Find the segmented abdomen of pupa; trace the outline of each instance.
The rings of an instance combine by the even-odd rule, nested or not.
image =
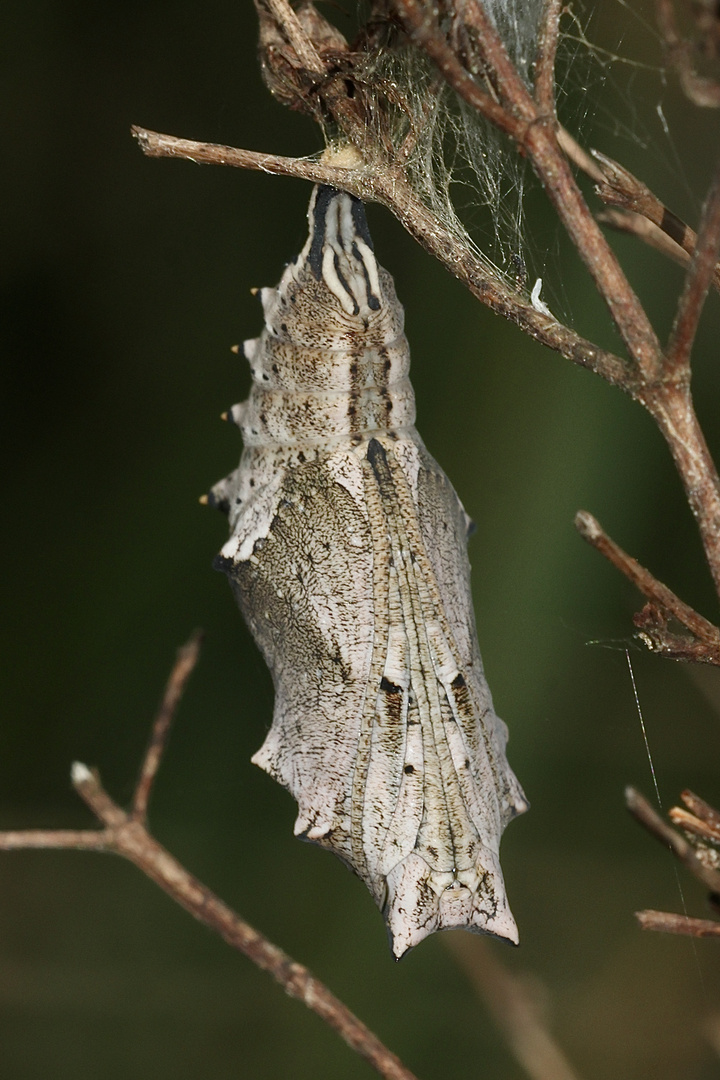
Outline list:
[[[254,382],[248,400],[230,410],[245,442],[239,468],[213,488],[210,500],[229,513],[231,535],[215,563],[226,575],[275,681],[273,726],[253,760],[290,791],[299,804],[295,833],[335,852],[363,879],[383,911],[397,958],[433,931],[458,926],[517,941],[517,930],[506,898],[498,851],[503,828],[528,805],[504,754],[508,731],[494,712],[477,645],[466,550],[468,519],[447,477],[426,450],[414,426],[415,413],[403,312],[390,277],[376,262],[361,202],[344,193],[323,186],[314,190],[309,209],[309,239],[299,256],[287,266],[277,288],[261,290],[266,325],[260,337],[244,343]]]

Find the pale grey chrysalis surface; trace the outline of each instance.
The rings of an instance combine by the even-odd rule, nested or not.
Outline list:
[[[213,488],[210,501],[229,512],[231,534],[215,564],[227,574],[236,598],[272,672],[276,692],[272,727],[253,761],[284,785],[299,803],[295,833],[335,852],[364,880],[384,914],[396,958],[435,930],[460,926],[518,942],[517,928],[507,902],[498,853],[501,834],[508,821],[528,806],[506,757],[507,728],[494,712],[479,653],[470,590],[466,542],[468,519],[450,482],[426,450],[416,430],[404,317],[390,275],[376,264],[361,202],[346,194],[322,186],[313,191],[309,211],[310,236],[301,254],[287,267],[277,288],[261,290],[266,325],[260,337],[244,343],[254,382],[248,400],[231,410],[245,442],[239,468]]]

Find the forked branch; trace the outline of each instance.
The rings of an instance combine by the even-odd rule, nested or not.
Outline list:
[[[248,957],[256,966],[272,975],[288,994],[302,1002],[339,1034],[354,1051],[364,1058],[387,1080],[416,1080],[414,1074],[321,982],[303,965],[297,962],[239,916],[187,870],[153,838],[146,825],[147,805],[162,758],[170,728],[187,680],[197,662],[201,637],[197,633],[179,652],[160,709],[154,722],[148,747],[142,763],[130,813],[122,809],[103,788],[98,774],[79,762],[72,766],[72,784],[103,827],[97,830],[40,830],[0,832],[0,850],[47,849],[78,849],[117,854],[129,860],[199,921],[218,933],[227,943]]]

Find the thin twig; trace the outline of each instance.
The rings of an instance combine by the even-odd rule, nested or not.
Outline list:
[[[648,246],[653,248],[683,267],[689,266],[691,257],[689,253],[658,226],[640,214],[616,208],[608,208],[595,214],[596,221],[619,232],[623,232],[635,236]],[[719,283],[714,280],[717,289]]]
[[[697,233],[674,213],[642,182],[627,169],[611,158],[593,149],[594,168],[588,168],[585,159],[573,157],[577,164],[596,181],[596,193],[606,206],[641,217],[661,231],[678,251],[692,257],[697,246]],[[631,231],[652,245],[661,248],[651,229],[644,233],[638,225],[627,223],[626,231]],[[625,219],[609,215],[598,215],[596,219],[623,229]],[[713,285],[720,292],[720,264],[716,264],[711,275]],[[672,256],[688,265],[678,254]],[[669,253],[667,245],[663,250]]]
[[[642,929],[696,937],[720,937],[720,922],[696,918],[674,913],[651,910],[645,910],[634,913]]]
[[[701,843],[695,847],[662,820],[646,800],[633,787],[627,787],[625,794],[627,807],[633,815],[653,836],[670,849],[673,854],[710,892],[710,901],[715,901],[720,892],[720,872],[716,867],[714,860],[716,852]],[[634,913],[642,929],[699,937],[720,936],[720,922],[694,918],[679,914],[652,910],[645,910]],[[692,792],[685,791],[682,796],[683,800],[700,814],[697,819],[677,806],[670,811],[671,818],[682,827],[697,834],[704,823],[699,816],[716,826],[720,820],[720,814]]]
[[[696,237],[684,222],[665,206],[662,202],[648,187],[626,168],[610,157],[596,150],[591,150],[592,156],[602,172],[602,179],[597,185],[596,192],[598,196],[606,205],[639,213],[655,224],[690,254],[694,249]]]
[[[318,183],[341,186],[354,194],[362,187],[362,172],[337,167],[312,158],[300,159],[241,149],[228,146],[185,139],[152,131],[133,125],[130,131],[147,157],[183,159],[201,164],[223,165],[265,172],[270,174],[292,176]]]
[[[163,705],[158,716],[133,801],[134,813],[127,814],[106,792],[97,773],[76,762],[72,769],[73,786],[105,828],[97,831],[39,830],[0,833],[0,851],[39,848],[64,850],[75,848],[113,853],[128,859],[200,922],[217,932],[226,942],[249,958],[256,966],[272,975],[289,995],[301,1001],[333,1029],[386,1080],[417,1080],[413,1073],[322,983],[303,965],[298,963],[251,926],[185,869],[147,830],[144,815],[148,795],[164,749],[166,733],[188,676],[197,658],[200,637],[196,634],[180,653],[170,678]]]
[[[559,145],[568,158],[597,183],[603,183],[604,175],[594,160],[562,125],[558,124],[556,130],[556,134]]]
[[[303,66],[311,73],[321,75],[325,75],[326,67],[308,36],[303,29],[294,11],[287,0],[262,0],[273,16],[277,25],[283,28],[289,41]]]
[[[444,939],[503,1034],[513,1055],[531,1080],[577,1080],[577,1075],[545,1024],[523,980],[513,975],[499,962],[490,942],[482,938],[467,935],[449,934]]]
[[[168,735],[188,679],[198,661],[203,635],[198,631],[179,649],[176,662],[171,672],[161,704],[152,727],[149,743],[141,767],[133,798],[132,817],[144,823],[147,817],[147,809],[152,789],[166,745]]]
[[[690,369],[690,355],[703,306],[716,269],[720,247],[720,167],[718,167],[707,198],[698,232],[698,238],[687,274],[665,355],[664,368],[664,377],[677,377],[680,373],[689,379]]]
[[[603,555],[635,585],[641,593],[675,618],[700,640],[711,662],[720,664],[720,630],[684,602],[611,539],[592,515],[585,511],[579,511],[575,518],[575,526],[580,535]]]
[[[704,865],[698,857],[692,845],[683,837],[663,821],[650,805],[636,789],[628,787],[625,792],[626,804],[629,811],[652,835],[671,850],[673,854],[699,881],[713,893],[720,893],[720,872]]]
[[[720,831],[699,818],[684,808],[678,807],[672,807],[667,813],[673,824],[705,841],[709,841],[716,844],[720,842]]]
[[[50,848],[55,849],[106,851],[107,847],[105,832],[100,830],[25,830],[23,831],[8,831],[0,832],[0,850],[7,851]]]
[[[549,116],[555,116],[555,65],[559,34],[559,23],[562,10],[563,0],[545,0],[535,66],[535,98],[540,112]]]
[[[692,813],[714,830],[720,840],[720,812],[687,788],[681,794],[681,799]]]
[[[600,167],[597,160],[589,154],[584,149],[562,125],[557,125],[558,142],[566,156],[597,184],[596,191],[601,198],[609,191],[613,192],[612,204],[594,216],[596,221],[617,231],[629,233],[684,267],[689,266],[697,237],[693,230],[674,214],[627,170],[622,169],[622,173],[632,181],[632,190],[636,192],[641,188],[648,200],[641,204],[645,213],[637,209],[638,203],[636,199],[608,186],[608,176]],[[712,284],[720,292],[720,263],[715,268]],[[594,151],[598,159],[607,162],[612,160]],[[620,166],[613,162],[616,169],[621,170]],[[623,208],[632,205],[633,209]]]
[[[650,412],[667,444],[684,487],[686,497],[697,524],[707,561],[717,594],[720,598],[720,479],[695,411],[687,382],[659,381],[639,389],[636,396]]]

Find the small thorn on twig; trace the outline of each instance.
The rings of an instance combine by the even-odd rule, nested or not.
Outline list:
[[[720,937],[720,922],[692,917],[681,914],[651,910],[645,910],[634,913],[641,929],[695,937]]]

